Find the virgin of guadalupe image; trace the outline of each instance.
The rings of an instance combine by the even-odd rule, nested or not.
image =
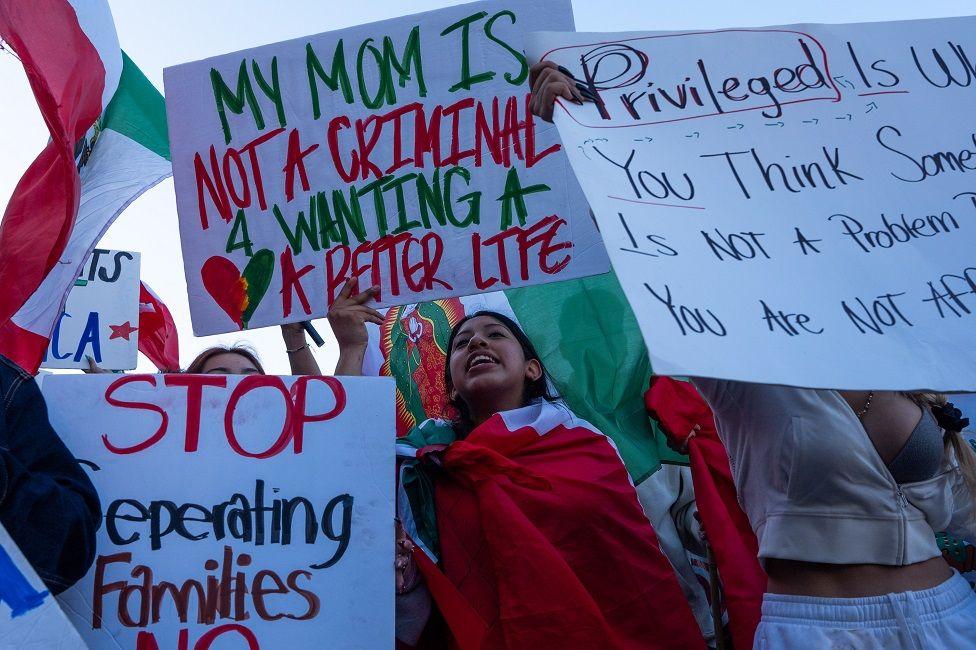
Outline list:
[[[464,315],[464,308],[459,299],[454,298],[389,309],[381,329],[380,345],[384,361],[380,373],[396,378],[397,435],[402,436],[428,418],[450,419],[454,416],[444,379],[444,366],[447,355],[447,343],[452,328]]]

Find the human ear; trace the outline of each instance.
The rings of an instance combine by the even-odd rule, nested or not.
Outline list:
[[[542,375],[542,367],[540,362],[536,359],[531,359],[526,362],[525,372],[525,376],[528,381],[537,381]]]

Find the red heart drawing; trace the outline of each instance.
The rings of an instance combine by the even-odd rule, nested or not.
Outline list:
[[[221,256],[213,256],[206,261],[200,270],[204,286],[216,303],[240,328],[244,329],[244,323],[242,317],[247,301],[246,284],[237,266],[230,260]]]
[[[268,249],[261,249],[252,255],[242,273],[232,261],[220,256],[215,256],[208,259],[200,270],[205,287],[215,301],[241,329],[246,329],[251,318],[268,289],[273,275],[275,259],[274,253]]]

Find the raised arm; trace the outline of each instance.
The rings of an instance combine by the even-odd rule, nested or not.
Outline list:
[[[306,339],[305,331],[301,323],[289,323],[291,324],[280,325],[290,366],[291,375],[320,375],[321,371],[317,362]]]
[[[368,334],[364,323],[371,322],[381,326],[383,321],[382,314],[366,304],[378,294],[378,287],[372,287],[358,294],[353,294],[354,281],[350,279],[345,284],[339,295],[329,310],[328,319],[339,346],[339,357],[334,373],[338,376],[357,376],[362,374],[362,365],[368,343]]]

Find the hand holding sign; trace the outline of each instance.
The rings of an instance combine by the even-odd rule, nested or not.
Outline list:
[[[339,375],[361,375],[362,362],[368,342],[368,335],[365,323],[370,322],[382,327],[384,317],[376,310],[366,304],[377,297],[379,290],[376,286],[354,295],[355,280],[351,278],[346,282],[328,314],[329,322],[339,345],[339,357],[335,373]]]
[[[532,66],[530,70],[530,84],[532,91],[531,110],[545,121],[552,123],[553,108],[556,97],[560,97],[579,104],[583,103],[584,97],[576,87],[576,81],[563,72],[560,66],[550,61],[542,61]]]

